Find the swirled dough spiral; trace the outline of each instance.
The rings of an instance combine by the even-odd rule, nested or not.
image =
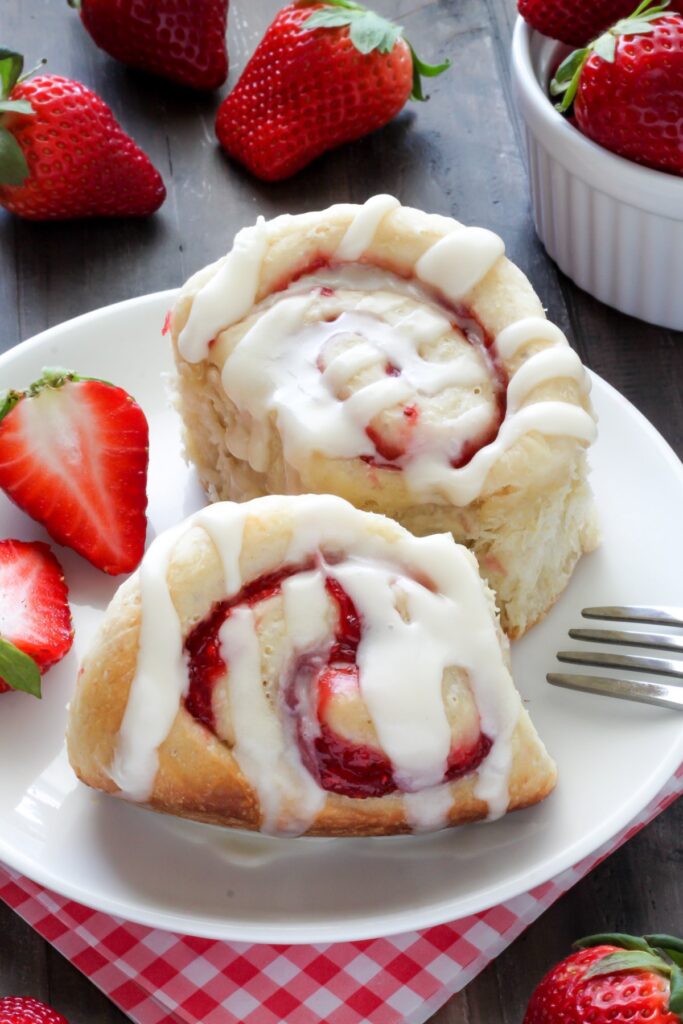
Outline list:
[[[386,517],[360,511],[338,497],[310,495],[213,504],[153,541],[139,570],[119,588],[83,666],[69,715],[68,754],[79,777],[91,786],[175,815],[278,834],[369,835],[431,830],[501,814],[542,800],[555,784],[555,768],[521,703],[510,676],[507,641],[499,626],[492,593],[480,579],[475,558],[447,534],[418,539]]]
[[[597,534],[592,498],[587,482],[586,449],[596,436],[587,374],[561,331],[549,322],[527,278],[504,255],[503,242],[492,232],[402,206],[391,196],[375,196],[363,206],[337,205],[325,211],[262,221],[240,232],[229,255],[189,279],[174,310],[171,325],[178,375],[178,406],[185,423],[187,448],[211,500],[244,500],[264,494],[333,493],[364,509],[387,514],[421,536],[446,530],[473,550],[496,595],[508,635],[517,637],[544,614],[564,588],[581,553],[595,547]]]

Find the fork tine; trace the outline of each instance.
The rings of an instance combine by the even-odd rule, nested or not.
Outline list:
[[[657,633],[630,631],[578,628],[569,630],[569,636],[573,639],[601,643],[610,643],[625,646],[634,646],[665,650],[679,651],[683,653],[683,636],[676,636]]]
[[[640,622],[650,624],[663,624],[683,627],[683,608],[660,606],[634,606],[610,606],[586,608],[582,610],[582,615],[587,618]]]
[[[555,673],[549,673],[546,678],[549,683],[556,686],[665,707],[671,709],[683,711],[683,689],[667,684],[651,681],[642,681],[584,675],[567,675]]]
[[[678,660],[597,652],[569,651],[562,651],[557,654],[558,661],[576,664],[598,667],[623,669],[628,671],[637,670],[683,679],[683,660]]]

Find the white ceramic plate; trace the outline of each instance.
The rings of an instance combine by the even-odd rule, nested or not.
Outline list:
[[[66,549],[58,549],[70,588],[77,635],[72,653],[45,678],[42,703],[13,692],[0,697],[0,859],[37,882],[92,907],[154,927],[221,939],[285,943],[353,940],[421,928],[468,915],[525,892],[580,860],[616,834],[649,802],[683,759],[683,716],[674,712],[554,689],[544,682],[556,650],[568,644],[566,633],[584,605],[608,603],[680,603],[683,574],[683,466],[646,420],[607,384],[595,378],[594,396],[600,417],[600,439],[591,458],[605,541],[599,551],[582,561],[568,589],[549,616],[514,648],[515,678],[537,726],[559,765],[560,783],[554,795],[543,804],[490,824],[471,826],[431,836],[360,840],[270,839],[166,818],[90,791],[76,782],[62,749],[65,713],[80,658],[117,584]],[[123,385],[142,403],[151,425],[150,538],[204,503],[194,475],[181,459],[178,420],[168,406],[161,374],[171,369],[170,347],[159,331],[174,294],[169,291],[112,306],[54,328],[0,357],[0,387],[27,385],[45,365],[59,364]],[[0,536],[44,538],[42,530],[0,496]]]

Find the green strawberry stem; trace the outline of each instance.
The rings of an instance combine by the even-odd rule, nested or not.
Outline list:
[[[556,109],[562,113],[568,112],[576,96],[580,82],[581,75],[584,65],[593,53],[609,63],[613,63],[615,59],[617,38],[624,35],[644,34],[654,31],[653,21],[666,11],[670,0],[643,0],[632,14],[618,21],[609,29],[586,47],[573,51],[559,66],[550,84],[550,92],[552,96],[563,96],[562,100],[556,105]]]
[[[581,949],[604,945],[617,947],[616,951],[607,953],[593,964],[586,973],[586,978],[596,977],[621,971],[649,971],[667,978],[669,982],[668,1010],[683,1024],[683,940],[673,936],[662,934],[639,937],[621,933],[601,933],[581,939],[574,943],[574,948]]]
[[[3,637],[0,637],[0,678],[13,689],[23,691],[39,698],[41,697],[41,674],[37,664],[32,658]]]
[[[405,39],[403,28],[352,0],[324,0],[325,6],[313,12],[301,27],[306,29],[348,27],[350,39],[358,51],[365,55],[375,50],[385,54],[390,52],[399,38]],[[429,65],[420,60],[412,46],[406,39],[411,54],[413,67],[413,84],[410,99],[423,101],[427,99],[423,91],[421,77],[437,77],[451,66],[449,59],[438,65]],[[308,5],[313,0],[304,0],[303,5]]]
[[[24,60],[22,55],[5,47],[0,47],[0,184],[9,185],[22,185],[30,173],[23,151],[15,137],[4,123],[7,115],[34,115],[33,106],[26,100],[14,100],[10,98],[12,91],[16,85],[35,71],[37,67],[22,76]],[[42,60],[38,66],[46,61]]]

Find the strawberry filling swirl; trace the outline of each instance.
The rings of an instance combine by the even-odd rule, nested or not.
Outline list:
[[[490,420],[486,427],[461,443],[448,460],[452,468],[459,469],[469,464],[478,451],[496,440],[507,410],[507,375],[495,351],[494,340],[469,308],[461,304],[455,305],[436,289],[403,273],[399,273],[395,267],[384,265],[383,269],[403,280],[416,285],[434,305],[440,309],[454,330],[466,340],[479,356],[489,375],[492,387],[492,407]],[[375,468],[397,471],[402,469],[402,460],[413,453],[415,439],[423,411],[419,396],[402,406],[403,421],[388,431],[380,425],[368,424],[365,431],[375,450],[375,454],[363,454],[359,456],[362,461]],[[317,273],[328,271],[333,273],[342,266],[319,256],[278,282],[273,292],[281,292]],[[384,371],[387,376],[402,377],[402,371],[400,366],[388,359]],[[324,285],[317,290],[322,298],[333,298],[336,293],[336,288]],[[327,366],[323,352],[318,361],[318,368],[322,374]]]
[[[285,671],[281,689],[280,712],[289,718],[303,764],[324,791],[357,799],[385,796],[401,789],[389,759],[375,742],[359,741],[344,733],[353,732],[353,728],[342,731],[335,727],[340,707],[362,707],[358,661],[358,651],[363,632],[363,623],[352,600],[335,577],[325,573],[325,590],[336,610],[336,625],[331,644],[325,649],[297,653]],[[189,665],[189,685],[184,706],[196,720],[217,735],[213,701],[215,687],[229,670],[222,653],[219,631],[235,608],[242,606],[252,608],[280,594],[284,582],[298,573],[316,568],[316,559],[302,564],[284,567],[276,572],[262,576],[246,585],[233,598],[215,604],[207,617],[196,625],[186,639],[185,648]],[[442,782],[452,781],[476,770],[489,753],[493,741],[479,729],[477,737],[451,746]]]

